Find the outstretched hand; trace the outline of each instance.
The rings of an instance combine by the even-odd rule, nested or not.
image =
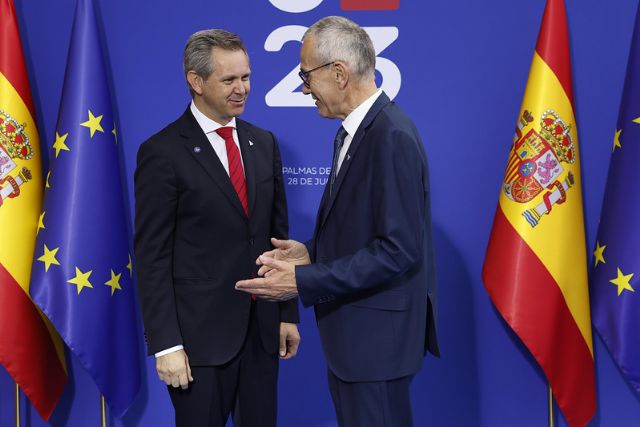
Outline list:
[[[271,242],[275,249],[266,252],[261,255],[277,260],[285,261],[294,265],[303,265],[310,264],[310,259],[309,254],[305,245],[295,240],[280,240],[275,238],[271,238]],[[256,264],[261,266],[258,272],[258,276],[263,276],[272,269],[261,262],[260,257],[256,260]]]
[[[242,291],[255,295],[257,297],[272,301],[283,301],[291,299],[298,295],[295,276],[295,267],[292,263],[275,259],[264,254],[258,258],[258,262],[267,270],[263,277],[256,278],[248,280],[242,280],[237,282],[235,288]]]

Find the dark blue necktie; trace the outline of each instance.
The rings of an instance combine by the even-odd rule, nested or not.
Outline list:
[[[335,137],[334,142],[334,154],[331,174],[330,185],[330,195],[332,194],[333,186],[337,176],[338,170],[338,164],[340,152],[347,134],[346,130],[341,126],[338,131]]]

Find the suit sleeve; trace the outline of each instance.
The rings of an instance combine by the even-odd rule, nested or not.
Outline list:
[[[154,354],[160,351],[183,343],[178,321],[174,294],[172,265],[173,259],[173,240],[177,203],[177,189],[175,173],[167,157],[156,147],[145,142],[139,149],[135,177],[135,234],[134,243],[137,265],[136,269],[139,294],[149,354]]]
[[[354,253],[328,262],[296,267],[296,277],[300,298],[304,306],[308,306],[359,293],[383,285],[387,282],[407,272],[421,261],[423,249],[423,236],[425,224],[425,199],[428,189],[424,188],[423,174],[426,173],[420,140],[398,128],[384,131],[369,142],[375,143],[373,161],[371,167],[373,183],[372,210],[375,237],[371,242]],[[348,236],[335,236],[336,239],[346,239]]]
[[[309,255],[311,262],[315,262],[315,236],[310,239],[302,243],[305,245],[305,246]]]
[[[288,215],[282,170],[282,164],[278,144],[275,137],[271,134],[273,141],[274,151],[273,155],[274,161],[274,199],[271,218],[271,234],[278,239],[288,239]],[[298,302],[298,298],[290,300],[279,303],[280,315],[280,321],[290,323],[299,323]]]

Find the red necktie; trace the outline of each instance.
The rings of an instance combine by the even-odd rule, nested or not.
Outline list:
[[[238,147],[237,147],[233,138],[233,127],[220,127],[216,131],[225,141],[229,170],[229,176],[247,216],[248,216],[248,203],[247,190],[244,172]]]

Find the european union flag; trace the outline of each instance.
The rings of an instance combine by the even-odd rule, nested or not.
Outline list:
[[[92,0],[79,0],[76,10],[59,114],[46,182],[44,208],[41,214],[32,272],[31,294],[33,299],[47,316],[85,369],[91,374],[115,416],[121,416],[131,404],[139,389],[141,375],[137,318],[127,214],[123,190],[117,135]]]
[[[640,161],[640,8],[637,13],[625,83],[614,141],[594,258],[594,269],[591,277],[592,321],[616,362],[632,386],[640,393],[640,285],[640,247],[637,242],[640,235],[640,189],[637,172]]]

